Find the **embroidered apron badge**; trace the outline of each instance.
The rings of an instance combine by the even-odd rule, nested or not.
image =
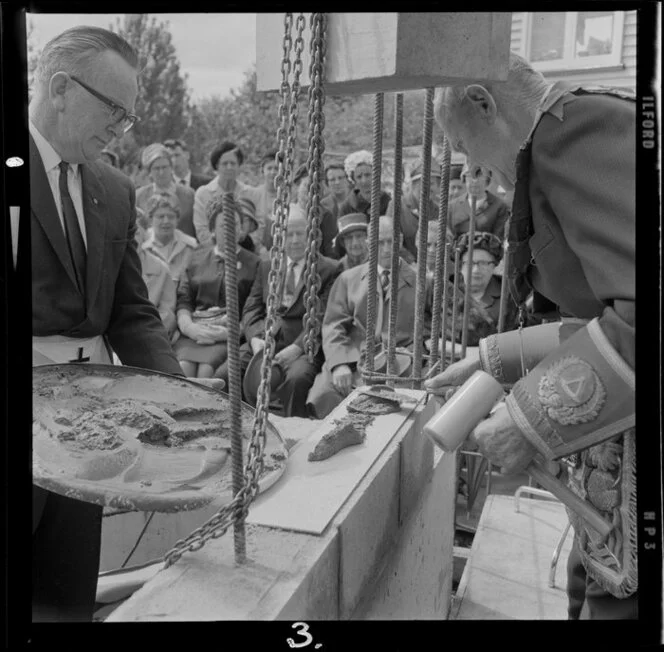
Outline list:
[[[548,417],[553,420],[563,425],[571,425],[589,422],[597,418],[604,404],[606,397],[606,391],[598,375],[588,363],[575,356],[568,356],[554,362],[544,373],[539,382],[538,391],[538,397]]]

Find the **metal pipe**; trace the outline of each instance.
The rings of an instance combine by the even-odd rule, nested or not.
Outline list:
[[[433,279],[432,321],[431,334],[431,344],[429,364],[434,365],[439,360],[439,339],[441,335],[441,313],[442,293],[441,285],[446,288],[444,257],[447,253],[447,239],[448,203],[451,151],[448,140],[444,137],[443,144],[443,159],[441,167],[441,182],[439,199],[438,222],[438,233],[435,254],[435,263]]]
[[[402,168],[403,124],[403,94],[398,92],[395,96],[395,143],[393,209],[393,234],[391,272],[391,279],[388,334],[387,369],[388,374],[395,375],[397,370],[395,350],[396,350],[397,313],[398,309],[398,283],[394,279],[399,277],[401,229]]]
[[[467,283],[465,283],[464,302],[464,306],[462,323],[461,346],[461,357],[462,359],[466,356],[468,324],[470,311],[470,288],[473,262],[474,242],[475,229],[476,207],[476,198],[471,196],[471,208],[468,237],[467,262]]]
[[[511,264],[511,257],[509,251],[508,235],[511,218],[511,215],[505,226],[505,232],[503,242],[503,272],[501,280],[501,294],[499,310],[498,331],[500,333],[504,332],[507,308],[507,304],[510,294],[508,286],[508,281]]]
[[[228,193],[223,196],[223,213],[220,217],[224,219],[225,246],[224,250],[225,262],[224,266],[226,305],[228,320],[227,351],[228,369],[228,391],[231,410],[231,443],[233,496],[237,496],[244,484],[243,461],[242,411],[240,352],[240,314],[237,287],[237,242],[235,216],[235,205],[232,193]],[[234,548],[236,564],[246,562],[245,522],[240,512],[235,512],[233,521],[234,531]]]
[[[451,336],[451,355],[450,360],[454,364],[455,358],[457,324],[458,300],[458,292],[461,274],[460,269],[461,257],[459,248],[455,246],[454,261],[454,281],[452,303]]]
[[[425,305],[427,299],[426,276],[428,225],[428,217],[430,198],[431,164],[431,157],[433,126],[433,106],[434,88],[426,88],[423,123],[422,168],[421,188],[419,202],[419,231],[417,261],[417,279],[415,301],[415,319],[413,339],[413,349],[414,355],[412,373],[414,390],[420,388],[421,382],[415,379],[421,377],[422,365],[422,357],[424,342],[424,327]]]
[[[378,237],[379,228],[382,156],[382,142],[384,93],[377,93],[374,98],[373,143],[371,200],[369,234],[369,265],[367,303],[367,316],[364,369],[368,372],[373,372],[374,368],[375,346],[377,283]]]

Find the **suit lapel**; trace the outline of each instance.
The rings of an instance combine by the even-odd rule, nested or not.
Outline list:
[[[106,193],[98,175],[96,168],[90,165],[84,164],[80,166],[82,186],[82,195],[86,229],[87,247],[86,286],[86,302],[88,306],[93,305],[100,285],[104,259],[104,249],[106,225],[106,220],[111,219],[106,200]]]
[[[31,135],[29,140],[30,166],[30,199],[32,212],[44,231],[57,256],[64,267],[73,285],[77,287],[76,279],[63,228],[61,224],[51,188],[39,151]]]

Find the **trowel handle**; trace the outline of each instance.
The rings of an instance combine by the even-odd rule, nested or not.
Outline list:
[[[476,371],[455,393],[450,399],[424,426],[423,431],[438,446],[446,452],[455,452],[480,422],[488,415],[493,407],[503,397],[503,388],[496,380],[484,371]],[[598,511],[575,494],[559,480],[549,473],[538,460],[533,460],[526,470],[535,480],[588,523],[593,528],[604,537],[611,531],[612,525],[605,520]]]
[[[589,525],[600,534],[602,538],[606,538],[611,531],[613,526],[603,518],[599,512],[569,489],[566,485],[548,471],[542,462],[534,458],[526,469],[526,472],[537,482],[585,521]]]

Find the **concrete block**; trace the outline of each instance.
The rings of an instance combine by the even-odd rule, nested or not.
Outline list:
[[[511,13],[494,13],[423,12],[408,13],[373,12],[369,13],[328,13],[327,49],[325,88],[327,93],[336,94],[389,92],[480,81],[506,79],[511,35]],[[284,31],[284,13],[262,14],[257,14],[257,87],[259,91],[279,89],[281,82],[282,43]],[[305,45],[301,82],[306,87],[309,83],[308,73],[309,63],[308,45],[310,37],[307,14],[307,26],[304,32]]]
[[[396,445],[388,448],[375,467],[365,478],[359,491],[354,492],[349,505],[345,506],[335,521],[340,541],[340,555],[339,618],[343,620],[349,618],[357,605],[365,588],[374,578],[381,561],[385,557],[397,538],[398,526],[400,482],[400,447]]]
[[[446,619],[449,612],[453,570],[454,511],[455,485],[455,454],[438,456],[436,466],[406,521],[399,531],[398,543],[386,558],[381,570],[372,586],[366,589],[363,598],[352,615],[352,619]]]
[[[407,424],[408,428],[400,443],[401,451],[400,457],[401,461],[401,479],[399,513],[399,524],[401,525],[412,510],[421,495],[422,489],[429,480],[433,469],[433,445],[429,438],[422,433],[422,428],[435,413],[436,406],[433,400],[426,405],[419,406],[412,422]]]
[[[106,622],[135,621],[198,621],[259,619],[275,619],[289,603],[293,605],[284,612],[291,614],[294,608],[302,609],[302,617],[314,617],[319,612],[330,618],[336,617],[336,587],[333,579],[337,576],[338,545],[335,534],[322,538],[257,526],[246,526],[247,564],[235,565],[232,530],[222,537],[208,541],[202,549],[193,554],[185,554],[176,564],[162,571],[113,612]],[[324,578],[318,575],[319,568],[325,573]],[[305,599],[311,599],[311,606],[305,604]],[[293,602],[294,595],[299,597]]]

